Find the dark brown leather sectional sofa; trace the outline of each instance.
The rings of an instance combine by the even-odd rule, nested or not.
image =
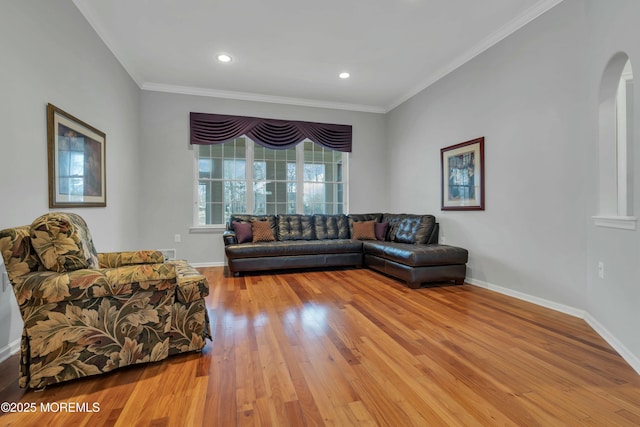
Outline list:
[[[412,288],[418,288],[423,283],[449,281],[462,284],[466,275],[467,249],[438,244],[439,225],[433,215],[372,213],[370,214],[332,215],[317,214],[313,215],[267,215],[259,216],[239,214],[232,216],[223,235],[228,266],[231,273],[289,269],[345,266],[368,267],[404,281]],[[246,228],[253,221],[267,221],[274,240],[239,243],[235,229]],[[362,240],[354,239],[354,222],[373,221],[379,225],[388,224],[386,232],[375,239]]]

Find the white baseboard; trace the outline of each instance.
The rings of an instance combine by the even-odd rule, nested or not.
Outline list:
[[[214,262],[194,263],[190,263],[192,262],[188,263],[193,267],[197,268],[210,267],[222,267],[226,266],[226,262]]]
[[[620,355],[634,370],[640,374],[640,359],[630,351],[611,333],[591,315],[587,313],[584,318],[584,319],[603,339],[617,351]]]
[[[585,314],[585,311],[561,304],[548,300],[503,287],[479,280],[466,277],[465,282],[473,285],[487,289],[525,301],[579,318],[584,318]]]
[[[541,298],[479,280],[471,278],[466,278],[465,283],[480,287],[522,300],[582,319],[598,333],[639,375],[640,373],[640,359],[630,351],[609,331],[592,316],[588,312]]]
[[[0,363],[4,362],[6,360],[13,355],[19,352],[20,348],[20,339],[16,339],[16,340],[8,344],[2,348],[0,348]]]

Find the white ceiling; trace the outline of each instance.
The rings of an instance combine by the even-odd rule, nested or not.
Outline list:
[[[355,110],[385,113],[562,1],[557,0],[213,0],[73,0],[77,7],[136,82],[143,89]],[[233,61],[227,64],[219,63],[215,57],[222,52],[232,55]],[[344,80],[337,78],[341,71],[351,72],[351,78]]]

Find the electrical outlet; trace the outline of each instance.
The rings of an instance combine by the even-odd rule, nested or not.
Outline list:
[[[179,234],[175,234],[174,237],[174,242],[178,243],[181,242],[181,235]]]
[[[598,264],[598,276],[600,279],[604,279],[604,263],[601,261],[599,261]]]

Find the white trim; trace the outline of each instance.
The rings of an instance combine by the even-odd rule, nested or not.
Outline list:
[[[216,267],[225,267],[227,263],[223,262],[211,262],[193,263],[189,262],[189,266],[190,265],[195,268]]]
[[[299,98],[285,97],[244,92],[229,91],[194,87],[171,85],[150,82],[146,82],[141,85],[141,90],[200,96],[249,101],[301,106],[342,110],[374,113],[383,114],[389,111],[381,107],[375,106],[343,103]]]
[[[541,0],[530,8],[487,37],[483,39],[476,45],[455,59],[450,63],[428,77],[419,84],[415,86],[404,95],[397,99],[385,108],[386,112],[390,111],[414,96],[472,59],[490,48],[538,17],[562,2],[564,0]]]
[[[493,291],[547,308],[582,319],[591,327],[640,375],[640,359],[628,349],[609,331],[590,314],[584,310],[582,310],[520,292],[509,289],[483,281],[467,277],[465,280],[466,283]]]
[[[593,216],[592,218],[595,225],[601,227],[630,230],[634,231],[637,227],[637,218],[630,216]]]
[[[584,319],[614,350],[619,353],[622,358],[638,373],[640,374],[640,359],[630,351],[609,331],[592,316],[586,312]]]
[[[20,348],[20,339],[17,339],[2,348],[0,348],[0,363],[4,362],[6,360],[13,355],[19,352]]]
[[[226,224],[214,224],[212,225],[193,226],[189,228],[189,234],[198,234],[215,233],[222,234],[226,229]]]
[[[480,287],[506,295],[544,307],[579,318],[584,318],[585,311],[548,300],[503,287],[479,280],[471,278],[466,278],[465,283]]]

